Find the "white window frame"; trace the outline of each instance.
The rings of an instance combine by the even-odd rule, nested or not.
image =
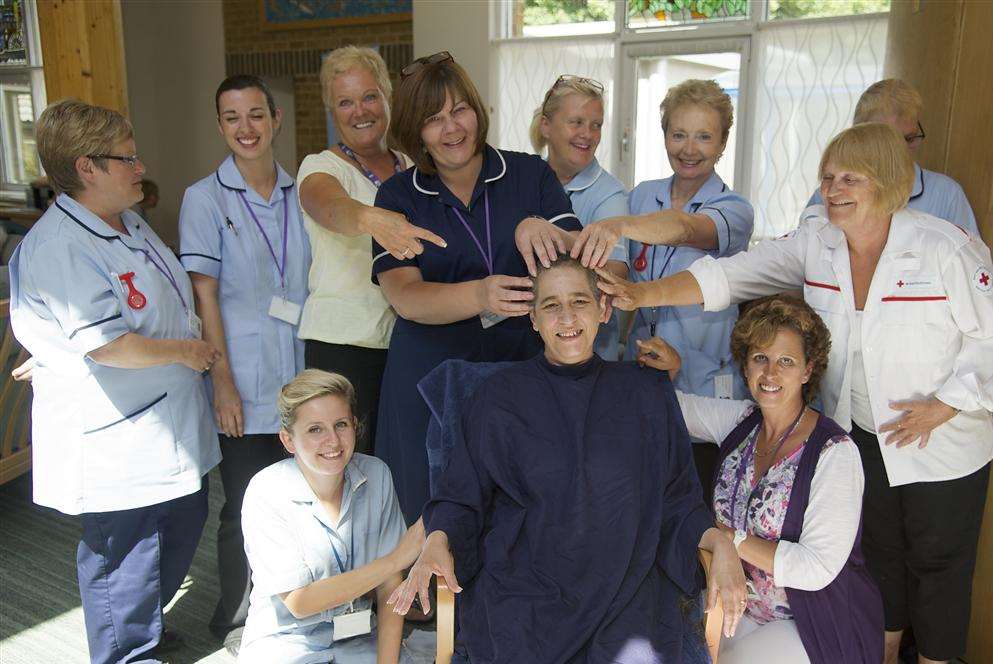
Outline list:
[[[7,81],[19,80],[27,77],[31,90],[34,120],[37,121],[47,104],[36,0],[24,0],[24,10],[26,41],[26,64],[18,64],[0,65],[0,80]],[[26,203],[29,186],[15,182],[8,179],[8,166],[6,162],[7,145],[4,145],[0,152],[0,199]]]
[[[744,192],[751,191],[751,175],[747,166],[747,156],[752,152],[755,117],[752,112],[751,91],[756,89],[759,77],[751,55],[752,37],[767,26],[837,22],[874,19],[889,13],[875,13],[827,17],[772,20],[768,18],[769,0],[750,0],[749,13],[746,18],[643,28],[626,28],[627,0],[615,0],[614,31],[597,34],[531,37],[526,36],[514,37],[510,35],[512,27],[512,0],[492,0],[490,4],[490,36],[491,46],[507,42],[534,41],[576,41],[610,39],[614,41],[615,57],[613,107],[613,121],[602,139],[614,141],[617,164],[612,165],[623,181],[634,166],[624,163],[623,136],[624,109],[622,102],[631,92],[623,89],[625,82],[626,53],[650,53],[657,48],[662,54],[677,52],[678,44],[697,39],[711,48],[743,39],[739,103],[737,113],[741,121],[736,149],[735,189]],[[491,91],[491,100],[499,99],[498,91]],[[626,182],[630,187],[636,183]]]

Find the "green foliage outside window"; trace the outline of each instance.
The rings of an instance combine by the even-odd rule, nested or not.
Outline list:
[[[612,21],[614,17],[614,0],[525,0],[523,13],[524,25],[530,26],[601,21]]]
[[[825,17],[873,13],[890,11],[890,0],[769,0],[769,19],[791,19]]]

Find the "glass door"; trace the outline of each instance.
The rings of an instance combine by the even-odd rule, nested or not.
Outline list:
[[[643,181],[671,176],[672,172],[665,151],[659,106],[669,88],[688,79],[714,79],[733,100],[735,122],[731,129],[724,155],[715,169],[731,188],[740,188],[742,152],[741,146],[746,132],[738,131],[744,105],[749,37],[725,39],[687,40],[631,44],[623,47],[621,62],[621,87],[617,106],[618,128],[618,174],[629,188]]]

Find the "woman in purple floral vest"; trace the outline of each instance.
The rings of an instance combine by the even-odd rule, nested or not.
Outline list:
[[[735,634],[721,647],[721,664],[747,663],[878,664],[883,658],[883,612],[880,594],[866,569],[860,547],[864,477],[858,450],[851,438],[835,422],[810,407],[830,355],[830,334],[819,316],[802,300],[774,295],[756,303],[741,316],[733,329],[730,345],[752,395],[752,401],[723,400],[677,393],[690,435],[721,444],[713,501],[716,524],[732,540],[743,562],[749,590],[744,616]],[[639,363],[678,373],[680,358],[663,340],[655,339],[640,344]]]

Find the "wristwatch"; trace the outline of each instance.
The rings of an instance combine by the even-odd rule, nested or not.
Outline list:
[[[738,551],[742,542],[747,538],[748,534],[745,530],[736,530],[732,541],[734,548]]]

